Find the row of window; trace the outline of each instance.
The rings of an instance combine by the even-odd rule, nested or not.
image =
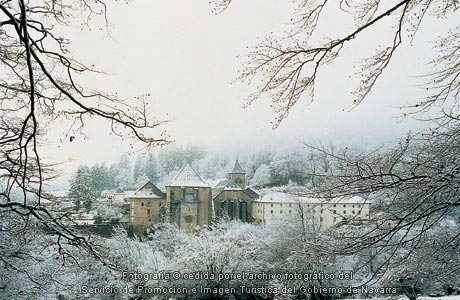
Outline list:
[[[263,212],[263,210],[259,209],[257,212],[260,214],[264,213]],[[272,214],[275,212],[272,210],[269,212]],[[278,212],[281,214],[284,212],[281,210]],[[291,214],[292,212],[292,210],[289,210],[288,213]]]
[[[281,203],[277,203],[273,204],[273,203],[269,205],[272,207],[274,207],[274,205],[279,205],[279,207],[282,207],[284,205]],[[355,204],[351,204],[351,207],[353,208],[357,207],[360,208],[363,206],[361,205],[356,205],[355,207]],[[318,204],[307,204],[307,206],[318,206]],[[331,205],[325,204],[319,204],[320,207],[323,208],[323,205],[329,206]],[[265,203],[258,203],[257,206],[261,206]],[[343,204],[343,207],[346,208],[347,206],[347,204]],[[334,204],[331,206],[336,207],[337,207],[337,204]],[[290,208],[292,204],[288,204],[288,205]]]
[[[319,212],[317,211],[313,209],[314,210],[307,210],[308,214],[309,213],[315,214]],[[257,212],[261,214],[263,213],[263,210],[259,208]],[[354,210],[350,213],[353,214],[359,214]],[[343,210],[343,214],[347,214],[347,211],[345,210]],[[322,210],[318,213],[322,214],[325,212]],[[335,210],[333,210],[333,213],[335,214],[338,212]],[[273,214],[273,212],[275,211],[271,210],[270,213]],[[279,213],[282,214],[282,210],[280,210]],[[289,210],[289,213],[291,213],[291,210]]]
[[[150,202],[145,203],[148,204],[145,206],[149,207],[156,206],[160,206],[161,204],[161,203],[156,201],[154,202],[148,201]],[[146,205],[145,204],[143,201],[141,204],[142,207]]]
[[[263,209],[259,209],[258,208],[257,213],[262,214],[263,214]],[[361,211],[356,212],[354,209],[351,213],[353,215],[361,213],[359,212]],[[314,214],[318,211],[312,210],[307,211],[312,213]],[[343,210],[343,214],[346,215],[347,213],[347,211],[345,210]],[[274,214],[274,210],[270,210],[270,214]],[[281,214],[284,212],[281,210],[280,209],[279,214]],[[337,211],[335,210],[332,211],[334,212],[332,213],[337,214]],[[289,214],[293,213],[292,212],[292,210],[289,210]],[[324,213],[322,209],[320,212],[322,214]],[[365,215],[368,216],[368,214]]]

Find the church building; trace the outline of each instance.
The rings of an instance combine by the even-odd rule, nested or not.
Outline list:
[[[213,189],[213,199],[215,211],[217,217],[227,217],[232,220],[236,219],[245,222],[253,222],[252,205],[253,201],[259,198],[258,194],[250,188],[246,186],[246,181],[245,172],[242,168],[237,159],[232,170],[228,175],[228,179],[221,182]]]
[[[170,209],[170,221],[177,224],[181,229],[192,230],[198,226],[209,225],[211,221],[212,213],[212,197],[211,188],[197,173],[188,162],[179,171],[174,178],[170,181],[166,187],[167,203]]]
[[[166,193],[161,192],[153,183],[148,182],[136,191],[133,195],[128,197],[130,204],[130,223],[136,233],[142,233],[154,223],[163,222],[172,222],[177,224],[179,228],[190,231],[205,225],[210,225],[213,217],[227,217],[232,220],[236,219],[245,222],[253,222],[252,202],[259,198],[258,194],[246,186],[245,172],[236,159],[234,167],[229,173],[227,179],[222,181],[213,189],[203,180],[190,164],[186,163],[166,186]]]

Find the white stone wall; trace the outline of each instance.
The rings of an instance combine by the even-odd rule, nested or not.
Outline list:
[[[283,196],[277,201],[276,194],[271,197],[265,197],[253,202],[253,214],[256,224],[265,225],[272,220],[292,217],[298,215],[301,211],[309,218],[313,219],[325,229],[338,224],[345,220],[352,222],[359,222],[369,220],[369,214],[370,202],[364,201],[357,201],[357,197],[351,198],[349,202],[345,199],[338,200],[334,199],[329,201],[316,199],[294,199],[290,200]]]

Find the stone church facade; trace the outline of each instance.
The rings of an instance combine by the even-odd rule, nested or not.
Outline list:
[[[177,224],[181,229],[192,230],[199,226],[208,225],[211,223],[212,211],[212,195],[211,188],[198,174],[189,164],[185,164],[179,171],[174,178],[170,181],[166,187],[167,203],[170,209],[170,221]]]
[[[166,186],[166,193],[161,192],[153,183],[148,182],[128,198],[130,205],[130,224],[136,233],[142,233],[154,223],[163,222],[174,222],[179,228],[190,231],[196,228],[211,224],[213,217],[226,217],[247,222],[253,222],[252,211],[252,202],[259,198],[258,194],[246,186],[245,173],[237,160],[227,179],[222,181],[213,189],[209,186],[189,164],[184,165]]]
[[[232,170],[228,175],[228,179],[218,184],[213,190],[213,197],[215,212],[217,217],[227,217],[232,220],[236,219],[245,222],[253,222],[252,209],[252,202],[260,197],[255,191],[246,186],[245,172],[241,167],[237,159]]]

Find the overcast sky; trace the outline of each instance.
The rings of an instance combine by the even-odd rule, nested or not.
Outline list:
[[[374,53],[370,46],[385,41],[385,23],[376,33],[365,35],[345,48],[340,59],[320,72],[313,104],[306,99],[295,106],[288,117],[277,130],[273,130],[271,123],[276,117],[269,109],[270,99],[262,98],[248,108],[243,109],[244,99],[255,87],[235,81],[247,49],[272,32],[280,34],[289,28],[287,22],[291,17],[293,7],[291,1],[263,0],[235,0],[227,11],[217,16],[211,14],[208,1],[165,0],[161,1],[137,0],[129,3],[118,2],[109,6],[110,33],[95,26],[90,29],[80,26],[67,29],[74,56],[107,72],[108,76],[87,77],[86,84],[128,97],[149,93],[153,111],[159,119],[164,118],[173,121],[160,129],[166,130],[170,138],[179,144],[196,143],[213,148],[240,151],[253,147],[291,143],[299,139],[341,143],[378,145],[388,143],[417,125],[413,122],[398,122],[396,118],[401,112],[396,107],[415,100],[422,94],[421,79],[410,77],[427,73],[426,64],[433,55],[430,43],[442,28],[433,26],[423,26],[412,47],[404,46],[398,50],[397,56],[366,101],[352,111],[348,109],[353,100],[352,92],[357,84],[354,66],[359,65],[361,55]],[[99,161],[113,161],[130,148],[120,140],[108,135],[107,126],[95,121],[87,127],[88,140],[79,135],[74,142],[61,141],[65,127],[57,126],[50,127],[44,156],[66,163],[61,168],[73,171],[78,164],[92,164]],[[340,17],[328,16],[323,25],[330,32],[346,32],[352,23]]]

